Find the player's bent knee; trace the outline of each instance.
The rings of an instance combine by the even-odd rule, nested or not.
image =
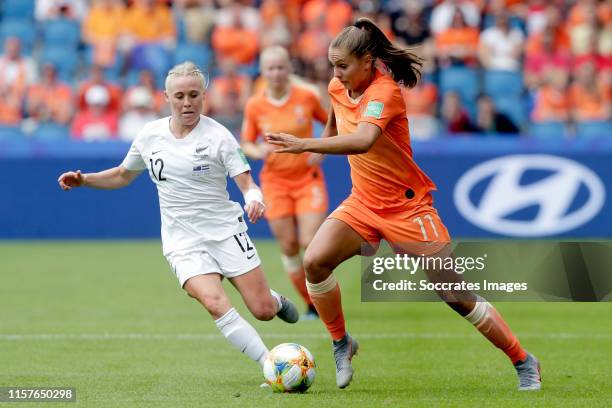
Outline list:
[[[299,244],[297,240],[288,240],[290,241],[281,242],[281,248],[284,255],[289,256],[294,256],[299,254],[300,248]]]
[[[263,321],[268,321],[272,319],[276,316],[277,312],[277,307],[276,303],[271,301],[272,302],[261,302],[252,308],[251,307],[251,312],[254,317],[258,320]]]
[[[304,257],[303,261],[304,269],[306,273],[307,280],[312,283],[318,283],[326,279],[331,273],[333,269],[325,260],[318,256],[307,251]]]

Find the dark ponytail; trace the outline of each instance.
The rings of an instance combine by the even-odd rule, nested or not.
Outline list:
[[[373,57],[381,61],[390,70],[395,81],[409,87],[415,86],[420,76],[420,69],[422,65],[422,59],[408,50],[394,46],[376,24],[367,18],[359,18],[353,25],[345,28],[332,42],[330,48],[340,48],[357,57],[361,57],[368,53]]]

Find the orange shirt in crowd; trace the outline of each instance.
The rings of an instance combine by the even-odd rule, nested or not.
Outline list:
[[[328,116],[319,99],[313,92],[306,88],[298,85],[292,85],[286,100],[280,101],[271,100],[264,91],[250,97],[245,108],[244,120],[241,134],[242,140],[254,142],[266,132],[279,132],[288,133],[303,138],[312,138],[313,124],[313,119],[325,124]],[[268,178],[294,179],[298,179],[309,171],[310,167],[307,162],[309,153],[297,154],[271,154],[266,158],[260,177],[264,179]]]
[[[375,79],[359,98],[353,100],[337,77],[331,80],[328,88],[335,116],[339,136],[355,132],[360,122],[368,122],[376,125],[383,131],[368,153],[347,156],[351,169],[351,177],[353,186],[351,194],[372,211],[379,212],[393,212],[402,211],[430,200],[428,192],[436,189],[435,184],[429,179],[413,160],[405,105],[399,85],[390,77],[377,71]],[[414,192],[414,200],[406,200],[409,188]]]
[[[297,41],[297,51],[299,56],[306,61],[313,61],[322,58],[326,59],[329,45],[332,39],[326,31],[313,28],[305,31],[300,35]]]
[[[212,80],[208,94],[208,104],[205,104],[205,111],[214,114],[226,114],[233,111],[239,111],[245,105],[249,95],[252,82],[250,76],[239,74],[231,74],[223,73],[217,76]]]
[[[543,41],[544,32],[534,34],[528,38],[525,48],[525,56],[537,56],[541,54],[549,54],[556,50],[569,50],[571,46],[570,38],[565,29],[561,28],[555,29],[554,40],[554,50],[545,49]]]
[[[140,43],[164,41],[163,40],[176,37],[176,29],[172,13],[168,7],[160,4],[154,6],[150,9],[145,8],[136,2],[133,6],[127,9],[123,23],[126,32],[135,37],[136,41]]]
[[[299,27],[300,23],[300,18],[301,0],[265,0],[261,3],[260,12],[261,18],[264,26],[268,26],[272,25],[277,17],[282,16],[286,18],[288,27]]]
[[[86,41],[94,42],[101,41],[116,41],[121,34],[123,29],[122,24],[125,13],[125,8],[121,3],[117,3],[108,7],[98,3],[94,3],[84,20],[83,25],[83,35]]]
[[[475,54],[477,50],[479,41],[479,32],[476,28],[469,27],[463,28],[450,28],[440,33],[435,39],[435,44],[439,53],[444,54],[456,47],[463,47],[472,54]]]
[[[568,14],[566,28],[567,26],[568,30],[576,26],[585,22],[587,18],[587,10],[585,5],[579,2],[572,6]],[[612,21],[612,8],[609,2],[603,1],[599,5],[595,5],[596,9],[597,18],[601,24],[605,26],[608,22]]]
[[[115,53],[117,41],[123,30],[123,19],[125,15],[125,8],[119,1],[118,3],[108,6],[95,2],[85,18],[82,30],[84,41],[93,46],[93,60],[95,64],[105,66],[113,65],[115,61]]]
[[[560,90],[550,85],[543,85],[537,92],[534,110],[532,114],[532,120],[535,122],[563,121],[568,120],[570,108],[570,99],[568,93],[564,90]]]
[[[594,89],[590,90],[579,83],[575,83],[570,86],[569,95],[576,120],[581,121],[603,121],[610,120],[610,109],[611,105],[610,94],[610,87],[601,81]]]
[[[254,62],[257,56],[258,48],[258,35],[256,32],[242,28],[228,27],[221,26],[214,29],[212,37],[212,45],[215,52],[220,59],[224,59],[229,58],[239,64],[248,64]]]
[[[438,93],[435,85],[431,83],[424,83],[424,84],[411,88],[405,87],[401,87],[402,95],[406,105],[406,109],[408,116],[413,115],[428,115],[435,116],[435,105],[436,107]]]
[[[70,85],[58,82],[50,86],[41,83],[33,85],[29,88],[27,96],[29,110],[31,115],[38,119],[47,119],[60,124],[68,124],[71,118],[73,111],[73,93]],[[50,118],[38,118],[37,113],[42,105],[49,114]]]
[[[322,17],[325,21],[325,27],[328,33],[333,36],[337,35],[343,28],[351,24],[353,12],[351,5],[343,0],[334,0],[330,1],[322,0],[311,0],[306,3],[302,10],[302,16],[305,23],[310,23]]]
[[[22,118],[22,114],[21,110],[22,100],[12,97],[8,98],[0,98],[0,125],[17,125],[21,122]]]

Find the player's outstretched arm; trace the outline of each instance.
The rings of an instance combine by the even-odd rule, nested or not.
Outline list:
[[[337,136],[318,139],[301,139],[294,136],[282,133],[266,133],[266,140],[271,144],[281,148],[275,150],[275,152],[282,153],[296,153],[309,152],[331,154],[360,154],[368,152],[381,134],[381,130],[378,126],[368,122],[360,122],[357,129],[354,133]]]
[[[240,144],[243,151],[247,157],[253,160],[262,160],[266,158],[270,153],[274,151],[273,147],[266,143],[256,143],[249,141],[242,141]]]
[[[263,196],[261,191],[252,178],[250,171],[248,171],[237,175],[233,178],[244,197],[245,201],[244,209],[249,219],[252,223],[256,223],[263,215],[265,210],[265,206],[263,202]]]
[[[95,173],[89,173],[83,174],[80,170],[63,173],[58,179],[58,183],[63,190],[69,190],[76,187],[80,187],[84,186],[99,189],[116,189],[124,187],[130,184],[142,171],[131,171],[120,165],[116,167]]]
[[[322,138],[326,138],[337,135],[337,130],[334,111],[331,106],[325,126],[320,136]],[[308,159],[308,164],[311,166],[316,166],[320,165],[323,160],[325,156],[321,153],[311,153]],[[274,146],[267,144],[273,149],[274,149]]]

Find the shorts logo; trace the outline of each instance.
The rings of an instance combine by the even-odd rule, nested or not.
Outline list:
[[[377,101],[371,101],[367,104],[365,112],[363,116],[366,117],[372,117],[376,119],[380,119],[381,118],[384,107],[384,103]]]

